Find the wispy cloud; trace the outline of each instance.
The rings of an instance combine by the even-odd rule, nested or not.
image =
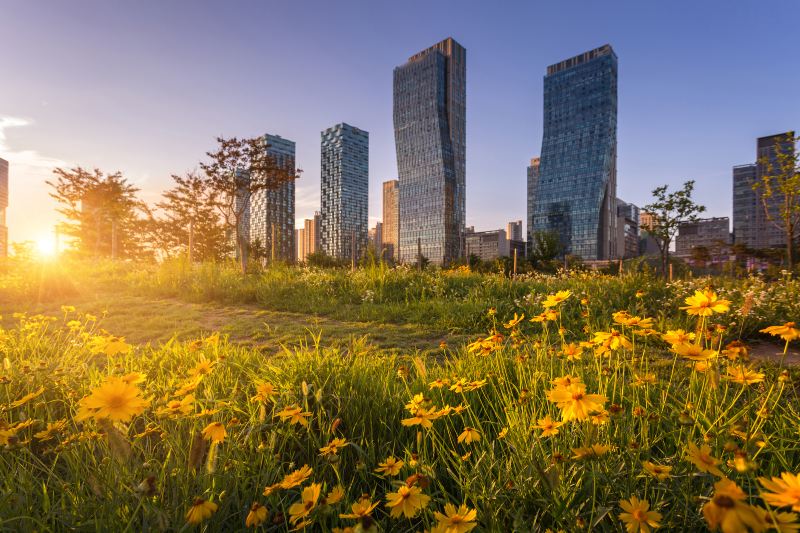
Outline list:
[[[33,121],[29,119],[18,117],[0,115],[0,156],[9,161],[13,166],[15,173],[22,174],[48,172],[58,166],[63,166],[69,164],[62,160],[40,154],[35,150],[16,150],[12,149],[8,142],[7,130],[14,128],[26,127],[32,125]]]

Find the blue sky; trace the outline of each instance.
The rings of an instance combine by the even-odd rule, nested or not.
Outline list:
[[[381,217],[381,182],[396,176],[392,115],[392,69],[414,53],[450,35],[467,48],[467,224],[488,230],[525,217],[525,166],[540,151],[542,131],[542,79],[547,65],[609,42],[619,56],[618,196],[644,206],[654,186],[697,179],[697,200],[707,205],[709,216],[729,216],[731,201],[731,166],[755,160],[755,137],[800,128],[800,68],[797,63],[796,36],[800,1],[470,2],[387,2],[147,1],[137,2],[0,0],[3,28],[0,43],[0,156],[11,161],[10,239],[36,239],[50,232],[56,218],[45,184],[54,165],[74,164],[124,172],[151,202],[170,185],[169,174],[191,170],[214,144],[214,136],[252,136],[269,132],[297,141],[298,164],[305,171],[298,184],[297,219],[311,215],[319,204],[319,136],[322,129],[343,121],[370,131],[370,224]]]

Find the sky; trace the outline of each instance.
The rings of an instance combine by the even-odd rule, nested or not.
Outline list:
[[[695,196],[711,216],[731,216],[731,166],[755,161],[755,138],[800,128],[800,72],[795,45],[800,2],[794,0],[758,1],[494,1],[247,1],[145,0],[136,2],[0,0],[0,157],[10,160],[9,240],[37,240],[51,234],[58,217],[46,183],[56,166],[79,166],[122,172],[151,204],[171,185],[170,174],[192,171],[214,146],[216,136],[255,136],[269,132],[297,142],[297,165],[304,170],[297,184],[296,216],[300,223],[319,209],[320,131],[342,121],[370,132],[370,226],[381,217],[381,182],[397,177],[392,120],[392,70],[413,54],[449,36],[467,48],[467,223],[478,230],[495,229],[526,216],[526,166],[541,149],[543,78],[548,65],[609,42],[619,57],[618,151],[618,197],[641,206],[650,202],[652,189],[665,183],[677,188],[687,179],[697,180]]]

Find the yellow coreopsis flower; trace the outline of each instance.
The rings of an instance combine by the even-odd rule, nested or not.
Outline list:
[[[679,344],[688,343],[695,339],[695,333],[688,333],[681,329],[675,330],[668,330],[662,337],[663,340],[670,344],[675,345]]]
[[[542,305],[546,308],[554,307],[560,304],[571,296],[571,291],[566,290],[564,291],[559,291],[553,295],[548,295]]]
[[[573,376],[568,374],[564,376],[555,378],[550,382],[555,386],[566,387],[575,383],[580,384],[582,383],[582,378],[579,376]]]
[[[205,427],[202,432],[202,436],[207,440],[209,440],[213,443],[219,443],[223,442],[227,434],[225,427],[222,423],[218,422],[212,422]]]
[[[313,469],[307,465],[304,466],[286,475],[278,485],[280,488],[289,489],[299,486],[308,479],[313,471]]]
[[[325,456],[338,454],[339,450],[347,446],[349,444],[345,438],[334,438],[328,445],[324,446],[319,449],[320,455]]]
[[[693,361],[706,361],[717,356],[718,354],[715,350],[707,349],[698,344],[693,344],[683,343],[681,344],[673,345],[672,350],[679,355]]]
[[[361,498],[359,501],[351,505],[351,513],[340,514],[339,517],[345,519],[355,519],[360,520],[370,516],[373,510],[378,506],[379,502],[372,503],[369,498]]]
[[[409,426],[420,425],[429,430],[433,425],[433,420],[436,420],[440,416],[438,412],[433,409],[418,408],[411,418],[404,419],[400,422],[404,426]]]
[[[199,377],[207,375],[211,373],[215,365],[216,365],[216,361],[210,361],[205,358],[201,356],[200,360],[198,362],[195,367],[189,370],[188,375],[191,377]]]
[[[480,433],[475,429],[471,427],[465,427],[462,433],[458,436],[457,441],[460,443],[468,444],[479,441],[481,437]]]
[[[301,501],[290,506],[288,511],[290,516],[290,520],[292,524],[296,524],[307,517],[315,507],[320,496],[321,490],[321,484],[317,483],[314,483],[302,490],[301,497]]]
[[[421,489],[416,486],[401,485],[397,491],[386,495],[387,500],[386,507],[391,509],[390,516],[396,518],[403,515],[407,518],[413,518],[420,510],[425,508],[428,504],[430,497],[422,493]]]
[[[167,402],[166,406],[160,409],[155,413],[159,416],[164,417],[186,415],[190,413],[194,410],[194,403],[195,399],[194,395],[190,394],[179,400],[172,400]]]
[[[569,361],[580,360],[583,350],[581,346],[574,343],[570,343],[562,346],[561,354],[566,357]]]
[[[309,423],[307,418],[311,416],[312,412],[304,412],[301,407],[295,405],[285,408],[277,413],[276,416],[281,418],[282,421],[289,421],[290,424],[298,424],[307,427]]]
[[[772,492],[761,492],[762,498],[769,504],[776,507],[790,507],[795,511],[800,511],[800,473],[794,474],[787,472],[783,472],[780,478],[776,477],[769,479],[762,477],[758,478],[759,483],[766,489]]]
[[[437,521],[437,525],[431,529],[431,533],[465,533],[477,527],[476,519],[477,517],[477,511],[462,504],[460,507],[456,508],[454,504],[446,503],[444,509],[444,513],[435,512],[434,517]]]
[[[657,383],[657,376],[653,373],[649,373],[641,375],[636,374],[634,377],[634,381],[633,385],[635,386],[652,385]]]
[[[599,356],[619,349],[620,348],[630,349],[633,345],[628,339],[619,332],[613,329],[608,332],[596,332],[593,341],[595,345],[595,354]]]
[[[560,422],[552,420],[549,414],[542,418],[537,420],[537,424],[532,426],[533,428],[538,429],[542,431],[541,436],[544,437],[549,437],[558,434],[559,432],[558,428],[563,425],[563,422]]]
[[[378,464],[378,468],[375,469],[375,472],[382,473],[389,476],[397,476],[404,465],[404,461],[397,459],[393,456],[388,456],[384,462]]]
[[[699,449],[694,443],[688,443],[688,459],[702,472],[707,472],[720,477],[725,477],[725,474],[716,467],[721,464],[721,461],[713,456],[710,447],[704,443]]]
[[[759,511],[745,502],[747,495],[730,479],[725,478],[716,482],[714,495],[710,501],[704,505],[702,511],[709,528],[713,531],[720,529],[725,533],[732,532],[762,531],[766,529],[766,522]]]
[[[651,529],[655,529],[659,527],[662,516],[659,512],[649,510],[651,505],[645,500],[639,500],[636,496],[632,496],[627,500],[621,500],[620,505],[624,512],[619,514],[619,518],[625,523],[628,533],[649,533]]]
[[[254,502],[251,506],[250,510],[246,518],[246,527],[257,527],[261,525],[267,521],[268,511],[266,507],[256,502]]]
[[[557,386],[553,389],[547,392],[547,399],[558,406],[562,413],[561,420],[565,422],[572,420],[585,420],[594,412],[602,411],[607,400],[605,396],[597,394],[587,394],[585,385],[581,383],[574,383],[566,387]]]
[[[333,505],[337,503],[342,500],[345,494],[345,490],[341,485],[335,487],[327,494],[323,500],[323,503],[329,505]]]
[[[277,389],[269,382],[265,382],[257,385],[256,393],[251,399],[251,401],[256,402],[267,402],[272,400],[278,393]]]
[[[686,314],[704,317],[712,316],[715,313],[725,313],[729,311],[730,305],[730,301],[722,299],[718,299],[717,294],[710,290],[698,291],[693,295],[685,299],[686,306],[680,308],[688,313]]]
[[[141,397],[139,388],[124,382],[119,377],[109,377],[98,387],[93,390],[91,394],[78,402],[79,410],[76,417],[77,421],[93,418],[98,420],[107,419],[113,422],[127,422],[135,415],[141,414],[150,404],[150,400]]]
[[[572,448],[572,452],[574,453],[573,459],[579,460],[589,458],[596,458],[602,456],[612,449],[611,445],[594,444],[588,447],[584,447]]]
[[[25,395],[10,404],[10,408],[15,408],[23,405],[36,398],[45,392],[45,387],[41,387],[33,392]]]
[[[213,513],[217,510],[218,506],[217,504],[200,498],[196,498],[186,514],[185,517],[188,523],[194,525],[198,524],[211,517]]]
[[[648,461],[643,461],[642,464],[646,472],[648,473],[660,481],[663,481],[671,477],[671,473],[672,467],[670,466],[659,465]]]
[[[525,317],[525,314],[519,315],[515,312],[514,314],[514,318],[503,324],[506,329],[511,329],[518,325]]]
[[[753,384],[763,382],[765,375],[752,369],[738,366],[729,366],[727,369],[726,379],[732,382],[747,386]]]
[[[788,322],[784,324],[776,326],[770,326],[760,330],[760,332],[769,334],[775,336],[779,336],[787,342],[800,339],[800,329],[796,328],[796,322]]]

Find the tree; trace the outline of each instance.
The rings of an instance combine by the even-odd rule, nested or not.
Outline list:
[[[541,263],[551,261],[560,255],[563,251],[563,249],[558,232],[552,231],[537,231],[532,234],[532,239],[530,253],[530,258],[536,263]]]
[[[705,206],[696,204],[691,197],[694,187],[694,180],[689,180],[683,184],[683,189],[669,192],[667,185],[660,186],[652,191],[655,201],[643,209],[652,216],[653,224],[647,231],[655,240],[658,246],[661,258],[662,272],[665,278],[668,274],[669,248],[681,224],[697,220],[697,214],[705,211]]]
[[[149,241],[146,236],[151,218],[150,212],[146,205],[137,198],[138,189],[129,183],[120,172],[105,174],[98,169],[90,171],[79,166],[71,169],[56,168],[53,172],[57,176],[57,180],[45,182],[54,189],[50,194],[60,205],[58,210],[67,220],[59,225],[59,230],[67,236],[72,237],[79,253],[96,257],[139,257],[146,254]]]
[[[696,246],[691,249],[691,254],[692,260],[695,264],[697,266],[701,268],[705,268],[708,262],[712,260],[712,256],[710,250],[705,246]]]
[[[300,171],[294,168],[294,161],[287,159],[281,160],[268,152],[269,145],[263,137],[239,139],[235,137],[228,139],[218,137],[217,141],[219,145],[216,151],[206,153],[211,162],[199,164],[206,175],[207,184],[219,198],[224,223],[234,237],[236,252],[239,259],[242,273],[247,274],[247,268],[249,236],[245,222],[251,198],[259,192],[278,189],[283,185],[298,178]]]
[[[190,263],[195,259],[208,260],[221,258],[227,250],[224,226],[218,208],[220,204],[216,191],[206,186],[205,180],[195,172],[188,172],[185,176],[171,175],[176,186],[163,193],[164,200],[156,204],[164,213],[165,218],[157,221],[158,232],[162,249],[169,254],[185,250]]]
[[[782,139],[777,142],[774,157],[762,157],[758,163],[764,170],[757,181],[753,184],[753,188],[760,196],[766,217],[785,236],[786,255],[788,270],[792,270],[794,266],[794,242],[797,237],[800,226],[800,155],[795,147],[800,140],[800,136],[795,137],[793,133],[787,133]]]

